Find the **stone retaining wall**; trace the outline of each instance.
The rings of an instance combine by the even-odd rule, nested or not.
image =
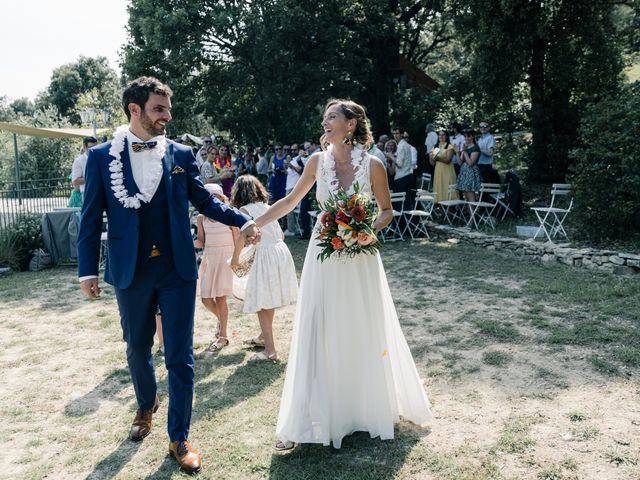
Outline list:
[[[630,275],[640,273],[640,254],[621,253],[609,250],[599,250],[591,248],[571,248],[568,243],[555,244],[525,239],[489,235],[465,227],[459,228],[431,223],[428,225],[430,234],[435,234],[436,237],[449,239],[453,238],[466,242],[475,244],[491,250],[497,250],[545,262],[558,262],[575,267],[601,270],[618,274]]]

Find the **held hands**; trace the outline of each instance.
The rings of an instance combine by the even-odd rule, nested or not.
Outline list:
[[[261,237],[261,233],[258,227],[255,224],[248,227],[241,232],[241,236],[242,236],[245,243],[250,244],[255,244],[259,243]]]
[[[83,280],[80,284],[81,289],[88,300],[94,300],[100,298],[101,290],[98,283],[98,278],[93,278],[89,279]]]

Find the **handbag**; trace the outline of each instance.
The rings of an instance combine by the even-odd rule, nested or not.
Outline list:
[[[252,245],[244,248],[241,252],[239,256],[239,264],[235,266],[231,266],[231,268],[237,277],[243,277],[247,275],[251,269],[255,258],[256,248]]]

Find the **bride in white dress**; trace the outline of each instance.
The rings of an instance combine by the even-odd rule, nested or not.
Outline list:
[[[316,236],[320,225],[316,222],[303,267],[288,363],[276,431],[279,441],[274,448],[281,450],[292,448],[295,443],[319,443],[340,448],[344,437],[356,431],[367,431],[372,438],[393,439],[394,425],[401,417],[417,424],[424,424],[432,419],[428,400],[400,326],[380,255],[360,254],[350,258],[330,258],[320,263]],[[317,180],[317,201],[322,204],[340,188],[352,193],[356,181],[362,188],[362,193],[375,196],[379,213],[374,225],[376,232],[389,224],[393,216],[385,168],[379,159],[366,153],[373,140],[364,108],[352,101],[332,100],[326,106],[322,124],[324,135],[320,143],[328,146],[328,150],[312,155],[293,191],[255,221],[260,228],[292,211]]]

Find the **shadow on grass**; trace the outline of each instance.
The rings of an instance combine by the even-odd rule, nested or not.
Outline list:
[[[167,454],[163,462],[156,471],[149,475],[145,477],[145,480],[164,480],[172,476],[172,473],[179,471],[179,467],[177,461],[168,454]]]
[[[105,399],[113,400],[115,399],[123,403],[127,403],[130,399],[120,399],[114,394],[126,388],[131,384],[129,372],[128,368],[122,368],[114,370],[89,392],[82,396],[75,399],[65,406],[64,412],[66,416],[73,417],[81,417],[95,413],[99,408],[101,401]]]
[[[133,457],[135,455],[142,444],[142,442],[133,442],[128,439],[126,439],[110,454],[98,463],[90,474],[86,478],[86,480],[108,479],[116,477],[117,475]]]
[[[216,413],[232,406],[249,398],[257,395],[280,377],[286,368],[286,364],[282,363],[259,362],[240,364],[224,383],[216,380],[196,382],[195,389],[195,400],[192,423],[202,418]],[[216,357],[213,361],[213,367],[231,364],[238,364],[245,357],[244,353]],[[197,370],[212,368],[212,363],[206,362],[197,362]],[[196,378],[205,376],[196,371]]]
[[[371,439],[367,432],[357,432],[344,438],[341,449],[337,450],[332,447],[313,444],[304,444],[296,446],[291,452],[282,454],[274,453],[271,460],[269,480],[324,479],[389,479],[394,478],[421,437],[429,434],[429,430],[421,429],[409,424],[402,423],[396,427],[394,440]]]

